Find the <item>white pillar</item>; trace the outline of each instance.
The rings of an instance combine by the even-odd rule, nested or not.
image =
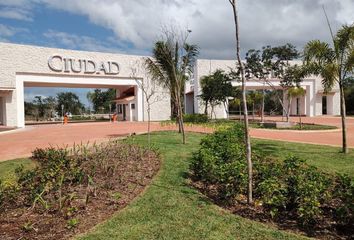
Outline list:
[[[25,126],[25,122],[24,105],[24,83],[22,80],[16,79],[16,88],[15,92],[16,96],[16,100],[17,114],[16,119],[17,123],[17,127],[22,128],[26,127]]]
[[[286,117],[286,114],[288,110],[288,106],[289,104],[287,96],[287,91],[285,90],[283,90],[283,109],[284,107],[283,112],[283,116]]]
[[[313,90],[311,86],[309,85],[307,85],[306,88],[306,116],[310,117],[314,116],[314,105],[315,103],[313,95]]]
[[[135,93],[136,103],[135,110],[137,114],[137,120],[140,121],[145,121],[143,112],[145,107],[144,104],[144,98],[142,89],[137,85],[134,89]]]

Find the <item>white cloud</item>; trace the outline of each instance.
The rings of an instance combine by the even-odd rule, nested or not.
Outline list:
[[[0,3],[0,17],[3,18],[15,19],[16,20],[31,21],[33,20],[32,15],[32,10],[33,4],[31,1],[21,0],[1,0]]]
[[[132,42],[136,48],[149,49],[156,38],[162,25],[177,21],[183,27],[192,28],[191,40],[198,44],[201,48],[201,57],[234,58],[234,28],[231,8],[228,1],[202,0],[175,0],[171,1],[163,0],[99,0],[74,1],[70,0],[40,0],[49,7],[87,16],[92,23],[112,30],[120,41]],[[322,9],[322,5],[326,6],[332,25],[336,30],[342,23],[353,22],[354,0],[261,0],[240,1],[239,10],[240,14],[242,46],[244,50],[251,48],[259,48],[267,44],[275,45],[290,42],[302,47],[306,41],[316,38],[329,41],[329,34]]]
[[[132,43],[136,51],[150,49],[159,34],[162,25],[177,22],[180,26],[194,30],[189,39],[201,47],[201,57],[214,58],[234,58],[234,29],[231,6],[227,0],[136,0],[16,0],[2,0],[7,2],[7,6],[19,6],[24,3],[23,9],[27,9],[35,4],[40,4],[50,8],[86,16],[90,22],[113,31],[116,39],[123,47],[125,43]],[[301,48],[309,40],[317,38],[322,40],[329,41],[330,37],[322,9],[323,4],[326,8],[333,28],[338,29],[343,23],[354,23],[354,0],[245,0],[239,2],[241,37],[241,44],[243,52],[251,48],[259,48],[265,45],[276,45],[290,42]],[[85,45],[90,51],[93,47],[99,50],[94,39],[84,39]],[[69,45],[75,44],[76,40],[66,36],[61,36],[63,42]]]
[[[118,45],[113,39],[109,38],[105,41],[100,41],[92,37],[73,34],[62,32],[57,31],[50,29],[42,35],[48,39],[49,45],[54,47],[58,45],[71,49],[75,49],[91,51],[105,52],[114,53],[126,53],[126,46],[122,45],[115,47],[113,47]]]
[[[16,34],[23,32],[28,32],[28,30],[23,28],[19,28],[8,26],[1,24],[0,25],[0,41],[3,42],[7,42],[9,41],[8,38],[14,36]]]

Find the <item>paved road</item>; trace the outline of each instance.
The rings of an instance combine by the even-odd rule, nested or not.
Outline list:
[[[341,126],[341,119],[338,117],[306,117],[301,120],[305,123],[310,123],[336,126],[340,129],[333,130],[315,131],[296,131],[280,130],[254,129],[251,130],[251,136],[257,138],[272,139],[277,140],[297,142],[316,144],[336,146],[341,146],[342,141]],[[347,142],[349,147],[354,148],[354,118],[350,116],[347,120]],[[281,117],[267,117],[267,119],[274,120],[281,120]],[[290,119],[293,121],[298,121],[298,117],[295,117]]]
[[[31,152],[37,147],[60,146],[71,145],[74,143],[101,142],[111,138],[122,137],[134,133],[142,133],[147,131],[147,123],[137,122],[126,122],[112,123],[103,122],[99,123],[83,123],[64,125],[47,125],[29,126],[24,129],[0,133],[0,161],[30,156]],[[340,130],[325,132],[320,131],[312,132],[298,132],[283,130],[274,130],[252,129],[250,134],[254,137],[278,140],[330,145],[341,146],[341,134]],[[303,122],[316,123],[330,125],[340,126],[340,118],[334,117],[318,117],[314,118],[304,118]],[[348,143],[350,147],[354,147],[354,117],[348,120]],[[176,126],[162,126],[158,123],[152,123],[152,131],[165,130],[175,130]],[[187,127],[188,131],[209,132],[212,130],[201,127]]]
[[[66,145],[72,146],[73,144],[101,142],[111,138],[123,137],[135,133],[137,134],[147,132],[147,123],[139,122],[121,122],[117,123],[101,122],[95,123],[76,123],[65,125],[58,124],[54,125],[44,125],[28,126],[24,129],[0,133],[0,161],[30,156],[32,151],[37,147],[41,148],[51,146],[58,146],[62,147]],[[152,123],[151,128],[152,131],[165,130],[175,130],[176,126],[172,125],[163,127],[158,123]],[[195,127],[193,130],[197,132],[210,132],[210,130],[200,127]],[[187,130],[192,130],[192,128],[187,128]]]

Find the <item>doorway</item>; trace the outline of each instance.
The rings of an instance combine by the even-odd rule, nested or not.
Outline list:
[[[327,96],[322,96],[322,115],[327,115]]]
[[[123,121],[126,121],[126,108],[127,104],[123,104],[122,107],[123,107],[122,111],[123,109]]]

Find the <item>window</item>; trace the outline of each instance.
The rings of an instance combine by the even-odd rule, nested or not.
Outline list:
[[[135,104],[133,102],[131,105],[131,109],[135,109]]]

